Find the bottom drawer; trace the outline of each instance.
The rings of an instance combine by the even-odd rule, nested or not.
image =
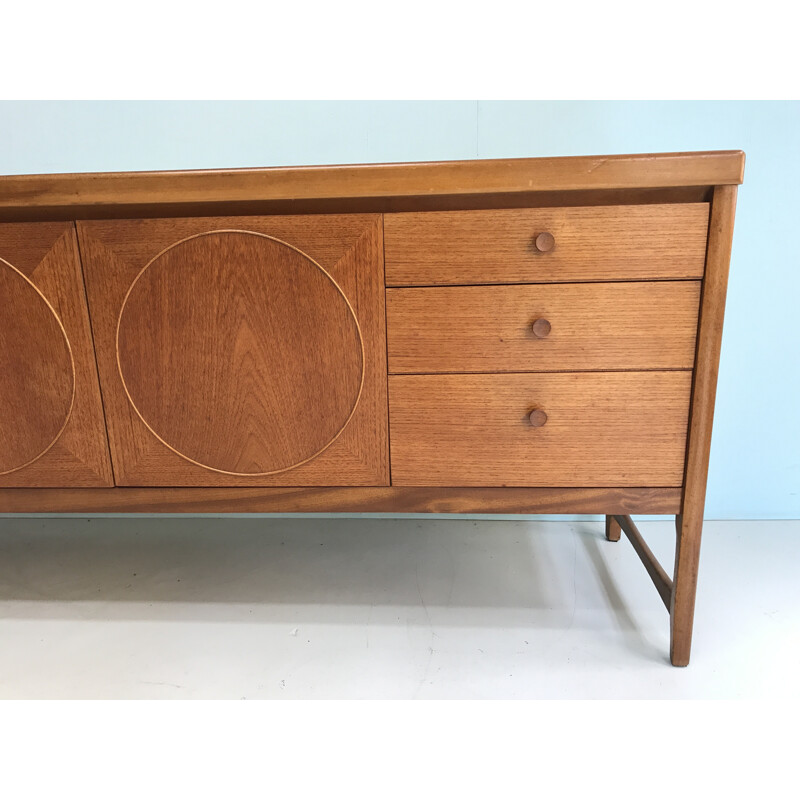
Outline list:
[[[389,377],[391,464],[392,484],[440,486],[675,487],[682,485],[691,383],[691,371],[460,375],[398,375]]]

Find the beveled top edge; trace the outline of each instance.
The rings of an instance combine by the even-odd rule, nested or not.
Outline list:
[[[0,210],[44,207],[49,208],[138,205],[152,206],[185,203],[372,198],[501,193],[710,186],[743,183],[744,154],[741,150],[700,152],[501,159],[483,159],[454,161],[170,171],[86,173],[0,176]]]

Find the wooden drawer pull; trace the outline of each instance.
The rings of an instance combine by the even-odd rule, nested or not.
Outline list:
[[[543,410],[539,409],[533,409],[529,414],[529,420],[532,427],[540,427],[544,426],[547,421],[547,414]]]
[[[553,249],[555,242],[554,236],[548,232],[544,232],[537,235],[534,242],[536,250],[543,253],[551,251]]]
[[[538,338],[546,338],[551,331],[551,325],[547,319],[539,318],[534,321],[531,326],[534,335]]]

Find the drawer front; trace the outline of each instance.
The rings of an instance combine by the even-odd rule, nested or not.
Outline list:
[[[660,278],[699,278],[703,277],[709,209],[708,203],[622,206],[404,213],[385,215],[385,265],[387,286],[593,281]]]
[[[392,484],[430,486],[676,487],[682,485],[691,381],[689,371],[653,372],[478,375],[390,375],[389,386]]]
[[[692,369],[700,295],[700,281],[588,284],[411,288],[387,289],[387,323],[389,367],[390,373],[503,372],[645,369]]]

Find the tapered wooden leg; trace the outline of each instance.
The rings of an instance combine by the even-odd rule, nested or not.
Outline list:
[[[681,514],[676,519],[676,553],[670,609],[671,631],[671,663],[676,666],[688,666],[690,655],[695,599],[714,406],[722,331],[737,189],[734,185],[715,186],[711,207],[705,272],[703,281],[694,373]]]
[[[621,535],[621,527],[614,517],[607,515],[605,519],[605,533],[607,540],[614,542],[620,541]]]
[[[671,662],[674,666],[688,666],[690,656],[702,526],[702,519],[689,520],[685,515],[677,515],[676,520],[676,554],[672,596],[670,610],[671,638],[670,654]]]

